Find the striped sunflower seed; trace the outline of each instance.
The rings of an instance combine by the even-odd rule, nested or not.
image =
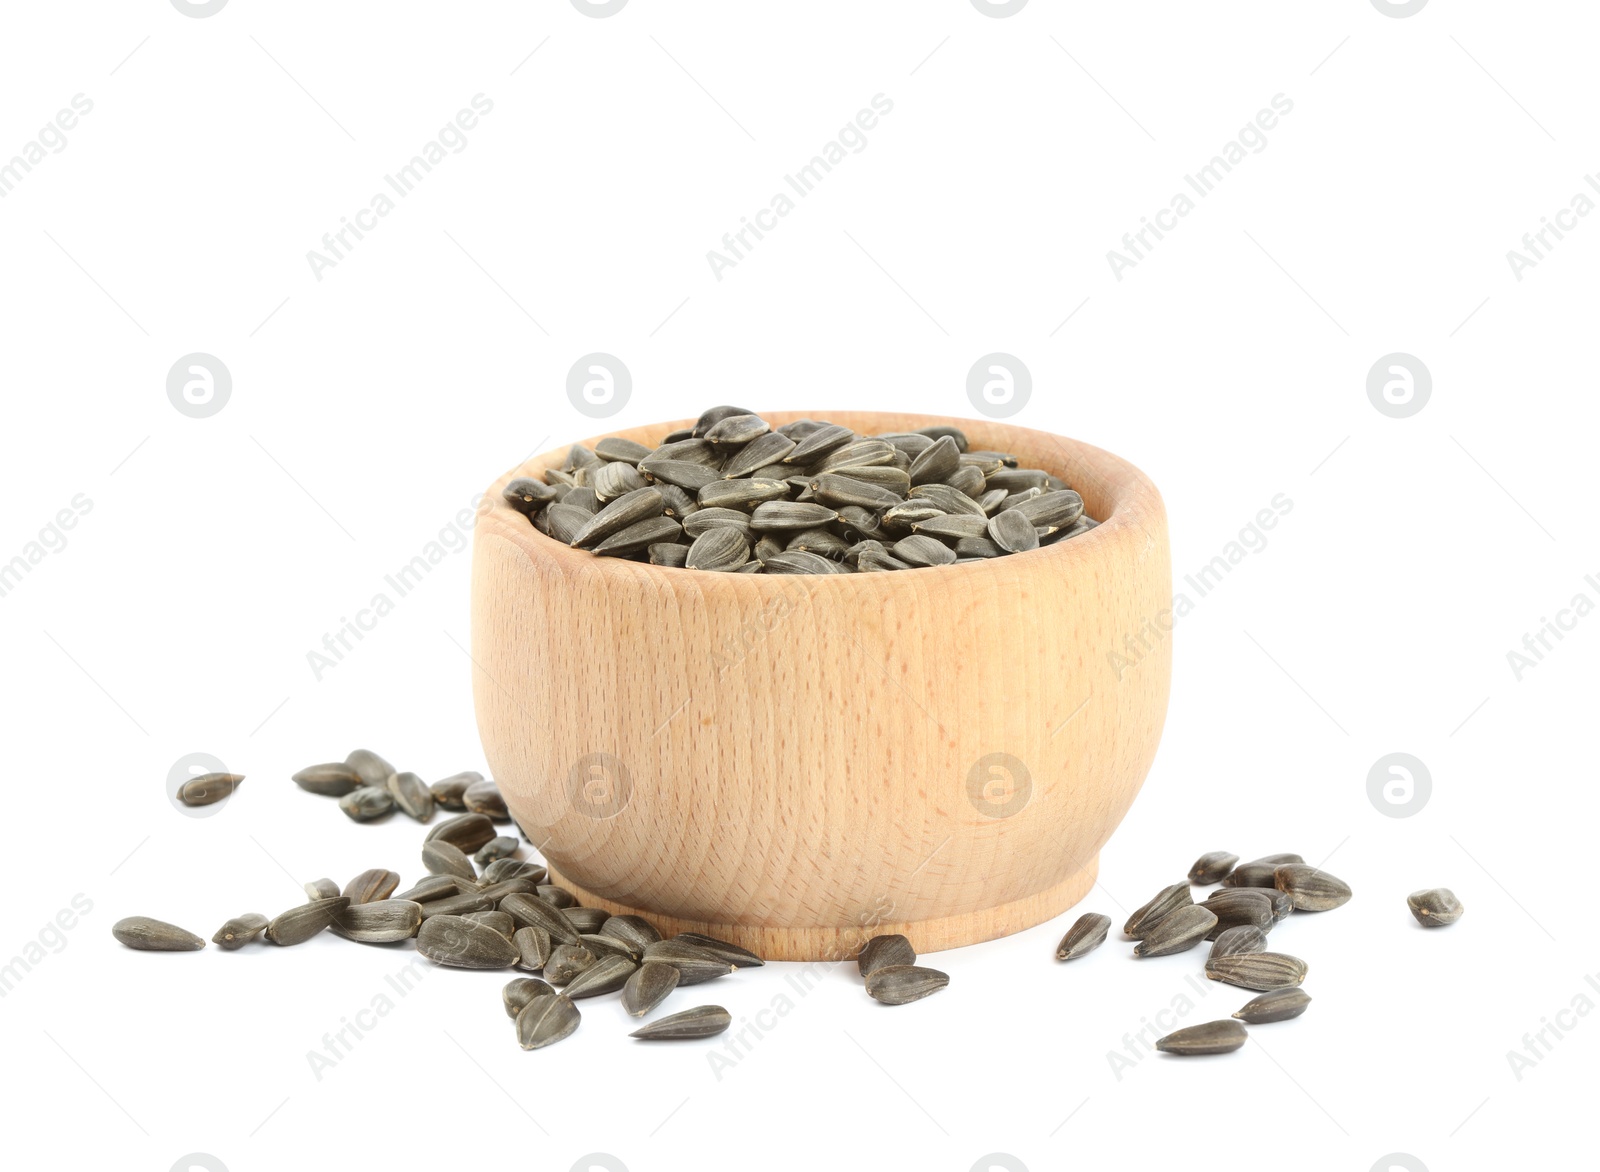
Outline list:
[[[672,965],[656,962],[648,962],[638,967],[627,979],[622,990],[622,1004],[629,1016],[642,1017],[658,1006],[678,985],[680,980],[679,970]]]
[[[495,821],[510,821],[510,815],[505,801],[496,783],[491,780],[480,780],[469,785],[463,795],[463,801],[468,811],[485,816]]]
[[[1251,1000],[1232,1015],[1236,1019],[1251,1024],[1263,1024],[1291,1019],[1303,1014],[1312,999],[1299,987],[1290,987],[1267,992]]]
[[[573,1000],[611,993],[621,989],[639,966],[631,959],[625,956],[611,954],[601,956],[589,967],[572,978],[563,989],[564,995]]]
[[[607,437],[596,444],[594,450],[596,457],[609,462],[620,462],[637,465],[639,461],[649,456],[653,450],[635,441],[620,437]]]
[[[325,796],[342,797],[360,787],[362,783],[360,777],[353,768],[344,763],[326,763],[307,767],[292,775],[292,779],[305,791]]]
[[[1453,892],[1446,888],[1433,888],[1414,892],[1406,898],[1408,907],[1417,921],[1425,927],[1448,926],[1460,919],[1465,909]]]
[[[734,944],[704,934],[693,932],[681,932],[672,939],[696,946],[733,965],[737,968],[762,967],[765,963],[757,954]]]
[[[311,901],[338,897],[341,893],[340,888],[331,878],[321,878],[304,884],[303,889]]]
[[[809,465],[844,447],[855,439],[855,433],[850,429],[839,425],[823,424],[799,439],[796,447],[780,462],[797,465]]]
[[[555,989],[546,982],[535,978],[515,978],[502,987],[503,1005],[507,1016],[515,1019],[523,1008],[536,997],[556,994]]]
[[[385,899],[376,902],[351,904],[337,914],[327,928],[334,934],[359,943],[386,943],[409,939],[417,933],[423,921],[422,906],[414,902],[395,899]]]
[[[497,836],[493,823],[489,817],[479,813],[467,813],[446,820],[431,827],[424,841],[442,841],[450,843],[467,855],[475,852]]]
[[[424,903],[456,896],[463,893],[462,884],[454,875],[427,875],[410,889],[391,895],[392,899]]]
[[[763,503],[781,501],[788,496],[789,485],[782,479],[739,478],[714,481],[703,487],[698,493],[697,502],[701,509],[714,508],[725,508],[744,512],[748,518],[749,512]]]
[[[1135,957],[1153,957],[1173,954],[1195,947],[1216,927],[1218,920],[1214,912],[1204,906],[1191,904],[1176,909],[1149,926],[1133,950]]]
[[[416,950],[430,961],[446,966],[473,969],[500,969],[511,967],[520,956],[513,942],[491,927],[456,915],[434,915],[424,919],[416,935]]]
[[[619,498],[631,491],[646,487],[645,481],[635,466],[626,462],[617,461],[604,463],[597,469],[592,479],[592,486],[599,502],[606,503]]]
[[[519,1044],[523,1050],[538,1049],[560,1041],[575,1031],[580,1023],[581,1016],[573,1001],[559,994],[533,997],[516,1016],[516,1030]]]
[[[898,934],[873,936],[858,952],[858,969],[863,978],[878,968],[894,966],[913,966],[916,962],[916,953],[906,936]]]
[[[1260,991],[1267,991],[1299,985],[1303,983],[1308,967],[1304,961],[1290,955],[1270,952],[1240,953],[1206,960],[1205,970],[1207,977],[1240,987]]]
[[[1217,883],[1224,879],[1239,861],[1239,856],[1223,851],[1205,853],[1197,859],[1189,871],[1188,880],[1190,884],[1204,886]]]
[[[747,444],[770,431],[769,425],[758,415],[751,412],[722,417],[703,432],[703,438],[712,445],[737,446]]]
[[[1187,881],[1164,888],[1132,914],[1124,925],[1123,932],[1126,937],[1138,939],[1161,918],[1180,907],[1192,904],[1192,897]]]
[[[595,546],[605,539],[645,519],[662,515],[664,500],[659,492],[648,486],[628,493],[608,504],[586,522],[569,543],[575,547]]]
[[[554,487],[532,478],[519,477],[510,481],[502,491],[502,498],[520,513],[531,514],[555,499],[556,493]]]
[[[341,896],[335,898],[319,899],[283,912],[268,923],[265,929],[266,939],[277,946],[292,946],[305,942],[329,927],[337,916],[350,906],[350,899]]]
[[[659,933],[649,922],[638,916],[631,915],[610,916],[600,928],[600,934],[616,939],[628,945],[635,951],[641,954],[648,945],[659,941],[661,937]]]
[[[687,561],[688,547],[681,544],[657,542],[647,547],[647,553],[651,565],[676,567],[681,568],[686,566]]]
[[[754,439],[728,458],[722,468],[723,478],[729,480],[746,478],[760,470],[778,464],[795,449],[795,440],[778,432],[769,432]]]
[[[117,940],[129,948],[146,951],[196,951],[204,948],[206,943],[204,939],[172,924],[142,916],[134,916],[119,920],[112,926],[112,933]]]
[[[545,520],[548,534],[551,538],[569,546],[576,545],[578,536],[593,519],[593,514],[564,501],[546,507],[540,515]]]
[[[757,505],[751,517],[751,527],[759,531],[810,529],[833,521],[840,515],[834,510],[818,504],[781,501],[771,501]]]
[[[579,941],[580,933],[561,909],[537,895],[523,894],[511,894],[500,900],[500,909],[510,914],[518,927],[534,927],[544,930],[556,943],[576,945]]]
[[[723,1007],[707,1005],[698,1007],[665,1017],[629,1034],[633,1038],[645,1040],[676,1040],[704,1038],[717,1035],[726,1030],[731,1022],[731,1015]]]
[[[418,822],[428,822],[433,815],[435,804],[432,791],[414,772],[396,772],[387,779],[386,788],[400,810]]]
[[[732,527],[749,540],[753,539],[749,513],[738,509],[714,507],[700,509],[685,520],[683,529],[684,537],[692,541],[717,528]]]
[[[489,928],[497,932],[511,942],[515,931],[515,924],[509,914],[498,910],[485,909],[477,911],[462,913],[462,918]]]
[[[716,571],[732,570],[746,563],[750,556],[750,548],[745,532],[731,525],[707,530],[694,541],[687,554],[684,564],[690,569]]]
[[[474,863],[480,868],[485,869],[493,863],[511,857],[519,847],[519,841],[516,837],[502,835],[493,839],[478,850],[473,856]]]
[[[954,547],[958,560],[971,558],[989,559],[1001,556],[1005,553],[986,536],[964,537],[956,539]]]
[[[597,933],[609,915],[604,909],[576,906],[563,909],[570,923],[577,928],[581,935]]]
[[[652,544],[675,541],[681,536],[682,528],[677,520],[664,516],[656,516],[637,522],[591,546],[590,551],[601,556],[626,556],[643,550]]]
[[[395,772],[394,767],[378,754],[366,749],[355,749],[347,757],[344,763],[357,773],[363,786],[384,787],[389,775]]]
[[[1010,510],[1023,514],[1034,526],[1049,526],[1062,527],[1071,525],[1082,515],[1084,506],[1081,496],[1070,488],[1056,491],[1047,491],[1015,506]]]
[[[1278,864],[1266,863],[1247,863],[1236,866],[1222,881],[1224,887],[1261,887],[1270,888],[1274,886],[1274,875]]]
[[[664,459],[653,457],[640,463],[638,468],[648,479],[680,487],[691,493],[695,493],[720,477],[715,467],[686,460]]]
[[[1240,1021],[1223,1019],[1180,1029],[1157,1040],[1156,1048],[1163,1052],[1186,1056],[1221,1054],[1237,1050],[1244,1045],[1248,1033]]]
[[[476,872],[470,860],[459,848],[444,840],[425,841],[421,854],[422,861],[429,874],[447,874],[470,880],[476,880]]]
[[[685,986],[695,984],[726,975],[734,970],[734,965],[701,946],[680,940],[665,940],[648,944],[643,951],[643,961],[669,964],[678,969],[680,977],[679,983]]]
[[[762,565],[766,572],[777,574],[823,575],[835,573],[836,568],[835,563],[818,555],[801,551],[790,551],[784,550],[763,560]]]
[[[432,783],[430,789],[437,806],[452,809],[465,810],[463,797],[466,790],[472,783],[483,780],[482,775],[474,771],[465,771]]]
[[[638,949],[616,938],[595,933],[585,932],[580,935],[580,943],[599,958],[605,955],[616,955],[636,961],[642,958],[642,949]]]
[[[546,868],[533,862],[506,857],[502,857],[488,864],[481,875],[481,880],[487,884],[495,884],[512,879],[528,879],[536,885],[546,882],[547,874]]]
[[[944,484],[933,483],[920,485],[910,490],[911,502],[929,505],[947,514],[981,515],[982,510],[978,503],[966,495]]]
[[[865,977],[866,991],[873,999],[888,1005],[900,1005],[923,999],[947,987],[949,982],[948,975],[938,970],[912,965],[891,965],[874,970]]]
[[[373,821],[390,813],[394,807],[394,801],[388,790],[381,785],[364,785],[339,798],[339,808],[353,820],[359,822]]]
[[[239,948],[260,936],[269,922],[266,916],[255,913],[247,913],[229,920],[212,936],[212,942],[225,950],[233,951]]]
[[[398,887],[399,877],[397,873],[381,868],[374,868],[362,872],[352,879],[343,890],[342,894],[350,899],[352,904],[363,904],[375,901],[388,899]]]
[[[904,502],[902,495],[889,488],[861,479],[837,473],[821,473],[808,483],[819,504],[836,509],[846,506],[854,506],[869,509],[889,508]]]
[[[547,962],[553,949],[553,944],[549,933],[542,928],[532,927],[518,927],[513,934],[513,942],[517,948],[519,955],[517,967],[530,971],[541,971]]]
[[[420,903],[424,920],[438,916],[459,916],[472,912],[494,909],[496,902],[494,897],[478,891],[466,891],[459,895],[426,901]]]
[[[987,525],[989,537],[996,545],[1010,553],[1024,552],[1039,547],[1038,535],[1033,523],[1016,508],[1002,510],[990,519]]]
[[[1086,913],[1076,921],[1058,944],[1055,954],[1057,960],[1066,961],[1076,959],[1098,948],[1106,939],[1112,922],[1109,916],[1097,913]]]
[[[953,439],[947,436],[941,438],[920,453],[913,461],[909,471],[912,483],[918,485],[943,481],[960,467],[960,454]]]
[[[890,548],[893,556],[913,567],[927,567],[951,564],[957,556],[951,548],[935,538],[923,535],[914,534],[898,541]]]
[[[1216,934],[1208,959],[1220,959],[1221,957],[1244,953],[1253,953],[1265,951],[1267,947],[1267,936],[1262,929],[1253,925],[1242,925],[1228,928]]]
[[[1274,867],[1290,864],[1302,864],[1306,861],[1301,855],[1294,853],[1280,853],[1263,856],[1250,861],[1245,865],[1269,865]]]
[[[1203,905],[1214,913],[1217,919],[1209,938],[1214,939],[1222,932],[1234,927],[1248,925],[1267,933],[1274,925],[1273,902],[1263,889],[1242,888],[1220,890],[1207,899]]]
[[[986,537],[989,522],[980,515],[964,514],[943,514],[912,524],[913,533],[948,541],[958,541],[962,539],[981,539]],[[998,552],[998,548],[986,543]]]
[[[554,947],[544,966],[544,977],[553,985],[564,986],[577,976],[595,965],[597,958],[586,946],[580,944],[559,944]]]
[[[536,893],[539,897],[555,907],[565,910],[578,906],[578,901],[574,895],[561,887],[549,884],[539,885]]]
[[[1351,887],[1336,877],[1315,867],[1301,863],[1292,863],[1277,867],[1274,873],[1274,886],[1289,896],[1296,911],[1325,911],[1340,907],[1352,897]]]

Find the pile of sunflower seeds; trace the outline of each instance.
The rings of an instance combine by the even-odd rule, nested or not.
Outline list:
[[[703,413],[693,428],[672,432],[654,449],[620,437],[603,438],[593,449],[574,444],[561,467],[546,472],[544,481],[515,478],[502,495],[542,533],[578,549],[657,565],[739,573],[824,574],[898,570],[975,562],[1050,545],[1095,528],[1079,493],[1045,470],[1024,468],[1008,453],[971,450],[963,432],[947,425],[869,437],[824,421],[805,419],[773,429],[756,414],[735,406],[718,406]]]

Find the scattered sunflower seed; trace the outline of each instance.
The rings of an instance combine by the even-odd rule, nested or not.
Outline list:
[[[1158,1050],[1177,1055],[1208,1055],[1232,1052],[1242,1047],[1247,1038],[1247,1031],[1240,1021],[1223,1019],[1180,1029],[1159,1039],[1155,1044]]]
[[[406,814],[418,822],[427,822],[433,817],[435,802],[432,790],[413,772],[399,772],[390,775],[386,782],[386,787],[397,806]]]
[[[1244,988],[1260,991],[1268,991],[1302,984],[1308,968],[1305,962],[1293,956],[1270,952],[1238,953],[1206,960],[1205,973],[1209,978]]]
[[[340,888],[331,878],[321,878],[304,884],[303,888],[311,901],[338,897],[341,893]]]
[[[530,971],[541,971],[547,962],[553,949],[553,944],[549,933],[540,927],[518,927],[513,934],[513,942],[517,948],[519,955],[517,967]]]
[[[479,867],[487,869],[492,863],[508,858],[514,854],[519,846],[518,838],[508,836],[497,836],[478,850],[473,856],[473,860]],[[484,878],[488,879],[487,870],[484,870]]]
[[[883,1004],[898,1005],[920,1000],[948,987],[949,975],[937,970],[913,965],[893,965],[876,969],[867,975],[865,982],[867,994]]]
[[[421,854],[422,861],[429,874],[448,874],[461,878],[475,881],[477,874],[470,859],[455,844],[442,840],[425,841]]]
[[[113,926],[112,931],[115,938],[127,947],[145,951],[193,951],[203,949],[206,943],[204,939],[172,924],[142,916],[134,916],[119,920]]]
[[[1310,1003],[1310,998],[1299,986],[1268,991],[1246,1003],[1233,1017],[1250,1024],[1263,1024],[1291,1019],[1303,1013]]]
[[[573,1000],[614,992],[622,988],[639,966],[630,958],[614,954],[601,956],[590,966],[572,978],[562,991],[565,995]]]
[[[1407,905],[1418,922],[1426,927],[1446,926],[1460,919],[1464,910],[1462,905],[1453,892],[1445,888],[1434,888],[1413,892],[1407,899]]]
[[[644,1040],[676,1040],[705,1038],[719,1034],[728,1028],[732,1019],[728,1011],[719,1006],[700,1006],[658,1020],[631,1033],[631,1037]]]
[[[480,813],[466,813],[433,825],[425,837],[425,841],[441,840],[450,843],[466,854],[475,852],[497,836],[493,823],[490,818]]]
[[[266,938],[272,943],[282,946],[293,946],[307,941],[331,925],[339,914],[351,905],[348,898],[341,896],[335,898],[317,899],[284,912],[269,922],[265,929]]]
[[[1218,959],[1222,957],[1244,953],[1253,953],[1265,951],[1267,946],[1267,936],[1261,928],[1251,925],[1241,925],[1229,928],[1215,935],[1213,945],[1207,959]]]
[[[1228,852],[1218,851],[1201,855],[1191,868],[1188,875],[1188,882],[1194,885],[1204,886],[1217,883],[1224,879],[1239,861],[1239,856]]]
[[[352,903],[337,914],[327,928],[334,934],[359,943],[387,943],[407,939],[415,935],[423,922],[422,905],[410,901],[395,899],[385,899],[368,903]]]
[[[518,949],[510,940],[492,928],[457,915],[434,915],[424,919],[416,937],[416,950],[428,959],[445,966],[475,969],[500,969],[511,967],[519,958]]]
[[[1137,939],[1164,916],[1179,908],[1194,903],[1187,881],[1164,888],[1132,914],[1124,925],[1123,932],[1126,937]]]
[[[510,815],[503,797],[496,783],[490,780],[479,780],[468,786],[463,795],[464,804],[470,812],[484,816],[496,821],[510,821]]]
[[[625,1010],[630,1016],[642,1017],[658,1006],[679,984],[679,970],[672,965],[656,962],[646,962],[630,975],[623,986],[622,1003]]]
[[[762,967],[765,962],[753,952],[725,941],[696,932],[683,932],[676,935],[674,939],[699,947],[738,968],[753,967]]]
[[[544,981],[534,978],[515,978],[503,987],[502,993],[503,1003],[507,1016],[515,1019],[523,1008],[536,997],[556,994],[554,988]]]
[[[396,771],[387,761],[377,754],[365,749],[356,749],[347,756],[345,763],[356,772],[364,786],[384,787],[388,777]]]
[[[359,822],[371,821],[389,814],[394,808],[393,798],[383,784],[375,785],[364,785],[348,793],[339,799],[339,807],[353,820]]]
[[[610,915],[602,909],[576,906],[564,909],[568,919],[578,930],[580,935],[598,933],[600,928]]]
[[[917,958],[913,947],[904,935],[891,934],[872,937],[861,949],[858,955],[858,970],[864,978],[877,969],[894,966],[914,966]]]
[[[1109,916],[1097,913],[1086,913],[1077,920],[1058,944],[1055,954],[1057,960],[1066,961],[1076,959],[1098,948],[1106,939],[1112,922]]]
[[[361,904],[388,899],[398,887],[399,877],[397,873],[381,868],[374,868],[360,873],[347,884],[342,893],[351,900],[352,904]]]
[[[341,797],[360,787],[362,783],[360,776],[352,767],[344,763],[327,763],[310,766],[292,775],[292,779],[305,791],[325,796]]]
[[[597,960],[593,953],[583,944],[562,944],[556,945],[544,966],[545,979],[555,986],[565,986],[575,977],[594,966]]]
[[[734,965],[701,946],[680,940],[666,940],[648,944],[643,952],[643,960],[669,964],[678,969],[680,976],[680,984],[686,986],[726,975],[734,971]]]
[[[560,1041],[575,1031],[580,1023],[581,1016],[573,1001],[559,994],[533,997],[516,1016],[516,1030],[520,1046],[525,1050],[537,1049]]]
[[[1136,957],[1152,957],[1168,955],[1187,950],[1196,946],[1217,926],[1218,919],[1215,913],[1204,906],[1191,904],[1179,907],[1143,930],[1143,936],[1133,950]]]
[[[617,939],[628,945],[641,954],[647,946],[661,939],[659,932],[643,918],[636,915],[610,916],[600,928],[600,934]]]
[[[1301,863],[1279,865],[1274,872],[1274,886],[1289,896],[1296,911],[1327,911],[1341,906],[1352,897],[1351,888],[1336,877],[1315,867]]]
[[[518,927],[535,927],[543,930],[558,944],[578,944],[580,935],[575,925],[569,920],[564,911],[537,895],[529,894],[510,894],[500,900],[500,909],[510,914]]]
[[[268,918],[257,913],[247,913],[227,921],[212,938],[212,942],[225,950],[236,950],[261,935],[268,923]]]

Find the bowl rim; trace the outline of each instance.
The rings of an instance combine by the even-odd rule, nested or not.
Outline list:
[[[880,434],[932,426],[955,426],[967,434],[973,449],[998,451],[1052,449],[1063,457],[1053,464],[1031,455],[1032,464],[1060,477],[1089,501],[1110,503],[1105,517],[1088,533],[1033,550],[966,564],[917,567],[893,573],[792,575],[700,571],[596,555],[588,551],[567,546],[542,533],[504,499],[503,490],[515,477],[534,477],[563,462],[573,442],[592,448],[600,439],[621,436],[654,446],[669,432],[694,426],[695,418],[617,429],[563,444],[533,455],[497,477],[480,503],[475,532],[506,538],[533,562],[555,563],[563,572],[594,574],[621,581],[724,587],[763,595],[794,589],[798,578],[807,590],[841,588],[830,584],[902,579],[904,574],[939,571],[942,581],[970,583],[978,576],[1031,565],[1044,569],[1049,558],[1063,569],[1069,560],[1093,558],[1123,546],[1137,534],[1142,547],[1155,540],[1151,531],[1164,532],[1165,510],[1158,488],[1138,467],[1111,452],[1071,438],[995,420],[854,409],[812,411],[755,411],[775,427],[809,417],[841,424],[863,433]],[[994,442],[1009,435],[1019,442]],[[1074,478],[1089,488],[1085,493]]]

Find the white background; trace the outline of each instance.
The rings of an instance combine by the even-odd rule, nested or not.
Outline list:
[[[1591,5],[1443,3],[1391,20],[1366,1],[1210,6],[1033,3],[1001,20],[967,3],[636,4],[592,20],[563,0],[449,6],[233,2],[206,20],[140,2],[7,6],[0,91],[0,160],[18,152],[79,92],[95,106],[0,203],[5,396],[0,563],[20,554],[78,493],[93,506],[0,601],[12,835],[0,957],[50,945],[0,1002],[9,1163],[164,1169],[195,1151],[232,1170],[502,1163],[562,1169],[598,1150],[634,1169],[730,1166],[966,1169],[995,1151],[1032,1170],[1245,1150],[1253,1163],[1364,1171],[1396,1151],[1429,1168],[1500,1168],[1557,1158],[1591,1108],[1599,1023],[1565,1014],[1600,968],[1588,922],[1598,618],[1587,617],[1519,682],[1506,655],[1600,574],[1593,510],[1595,216],[1516,280],[1505,253],[1582,190],[1595,158]],[[110,938],[116,918],[149,913],[209,935],[229,915],[298,903],[300,882],[386,864],[414,882],[420,831],[406,820],[360,828],[286,780],[293,770],[366,744],[428,779],[480,767],[466,654],[469,553],[454,553],[320,681],[306,657],[501,472],[536,448],[736,401],[759,409],[864,406],[967,415],[966,370],[997,349],[1028,364],[1035,392],[1016,422],[1109,447],[1153,476],[1170,510],[1175,577],[1204,566],[1279,492],[1294,505],[1275,531],[1177,626],[1171,711],[1156,764],[1082,908],[1013,938],[935,957],[950,990],[897,1011],[870,1002],[847,964],[799,998],[778,964],[699,989],[748,1021],[786,992],[795,1009],[718,1079],[702,1045],[633,1044],[615,999],[586,1002],[579,1034],[545,1052],[520,1052],[498,1004],[503,975],[434,971],[319,1082],[305,1056],[374,998],[410,955],[322,937],[299,949],[136,955]],[[1135,963],[1121,939],[1067,967],[1051,951],[1079,910],[1123,914],[1215,849],[1302,852],[1356,888],[1345,909],[1291,918],[1272,939],[1311,963],[1312,1009],[1223,1059],[1109,1061],[1145,1025],[1225,1017],[1250,995],[1198,980],[1201,953]],[[880,92],[895,109],[748,258],[716,280],[705,256]],[[480,92],[495,108],[422,185],[319,282],[305,256]],[[1281,92],[1294,110],[1140,265],[1115,279],[1105,255]],[[213,818],[185,818],[164,794],[169,767],[188,752],[211,752],[250,780]],[[568,404],[566,370],[591,350],[617,354],[635,380],[624,412],[599,425]],[[1417,355],[1433,374],[1433,398],[1411,419],[1385,417],[1366,398],[1368,368],[1394,350]],[[210,419],[186,418],[166,398],[168,368],[195,350],[227,363],[233,397]],[[1396,750],[1426,762],[1434,792],[1414,817],[1389,818],[1367,799],[1367,769]],[[1469,909],[1455,928],[1424,933],[1405,911],[1408,891],[1450,885]],[[1506,1055],[1558,1021],[1577,1024],[1517,1078]],[[80,893],[93,909],[59,937],[45,928]]]

